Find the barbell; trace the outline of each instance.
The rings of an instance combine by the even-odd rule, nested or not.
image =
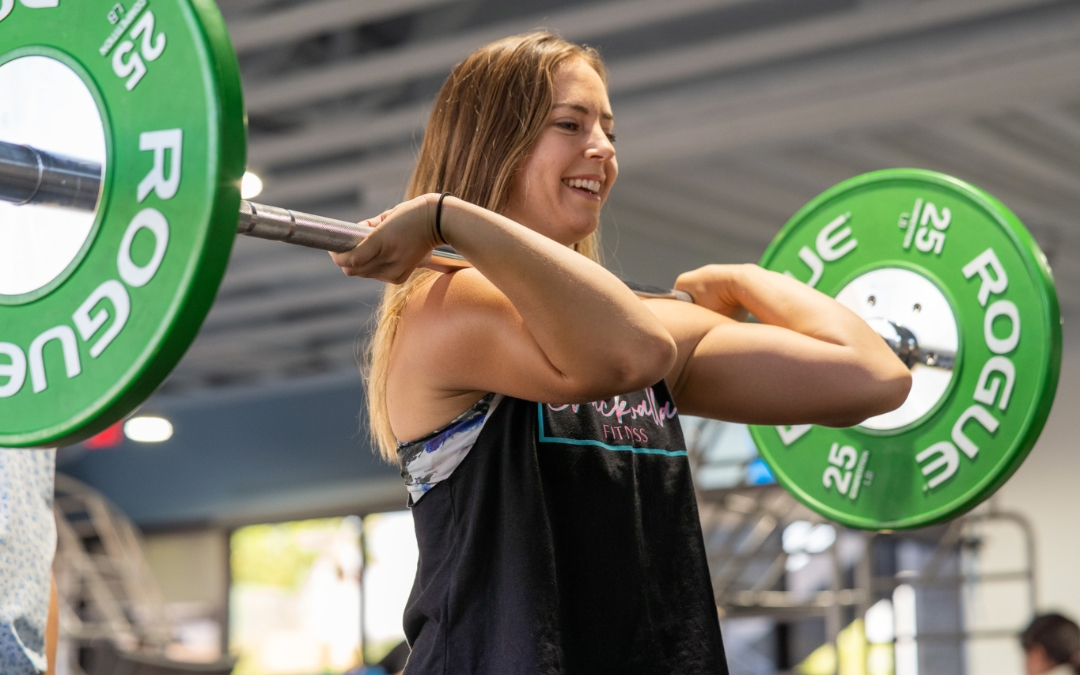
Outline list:
[[[238,65],[219,12],[210,0],[135,0],[128,9],[110,0],[87,0],[48,7],[18,6],[0,18],[0,248],[15,271],[0,275],[0,447],[39,447],[78,442],[120,420],[145,400],[168,375],[194,339],[220,284],[236,233],[339,252],[351,249],[371,231],[364,226],[241,200],[238,188],[246,160],[245,122]],[[816,197],[786,224],[761,259],[762,266],[791,275],[834,297],[868,321],[912,371],[913,390],[901,408],[845,430],[814,426],[751,427],[755,442],[779,482],[812,509],[844,525],[872,529],[911,528],[950,519],[974,507],[1008,479],[1028,454],[1049,415],[1060,369],[1061,329],[1056,293],[1045,257],[1017,217],[987,193],[952,177],[913,169],[893,169],[854,177]],[[424,265],[445,272],[469,265],[457,253],[441,247]],[[640,296],[690,299],[687,295],[628,283]]]

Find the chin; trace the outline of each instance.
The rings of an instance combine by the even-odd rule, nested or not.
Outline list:
[[[562,220],[564,224],[564,231],[570,233],[575,237],[574,242],[586,237],[598,229],[600,222],[599,208],[594,212],[583,213],[579,211],[567,214]]]
[[[569,227],[564,230],[564,236],[560,238],[565,245],[570,245],[582,242],[586,239],[598,229],[599,222],[593,222]]]

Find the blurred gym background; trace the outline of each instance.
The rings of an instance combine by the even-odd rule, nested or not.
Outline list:
[[[422,136],[429,103],[454,63],[485,42],[540,26],[600,48],[609,66],[621,172],[602,226],[609,267],[637,281],[669,286],[679,272],[710,262],[755,262],[790,215],[824,188],[867,170],[906,166],[941,170],[981,186],[1010,206],[1033,232],[1052,264],[1066,322],[1063,375],[1051,420],[1026,464],[990,502],[952,524],[915,532],[868,534],[826,524],[775,486],[744,427],[686,419],[705,535],[732,673],[885,674],[1022,673],[1017,633],[1038,609],[1080,614],[1078,513],[1080,353],[1072,326],[1080,300],[1080,5],[1070,1],[1021,0],[219,0],[242,66],[249,128],[249,194],[266,203],[352,220],[372,216],[400,200]],[[344,277],[322,252],[239,237],[214,309],[181,365],[132,420],[58,454],[60,545],[56,569],[63,602],[60,673],[106,668],[87,644],[142,645],[193,671],[233,667],[238,675],[345,673],[377,663],[403,639],[399,620],[415,567],[416,547],[398,471],[374,457],[367,440],[356,360],[382,284]]]

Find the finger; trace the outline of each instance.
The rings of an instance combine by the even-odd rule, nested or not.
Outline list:
[[[385,222],[393,210],[391,209],[381,213],[374,217],[361,222],[371,228],[377,228]]]
[[[335,261],[339,266],[353,268],[364,268],[373,260],[379,257],[383,249],[381,237],[373,234],[359,243],[356,247],[348,251],[335,255]]]
[[[353,250],[343,254],[339,254],[339,265],[347,276],[372,278],[376,276],[383,263],[379,261],[377,250],[372,256],[371,252],[374,247],[369,247],[362,251]]]

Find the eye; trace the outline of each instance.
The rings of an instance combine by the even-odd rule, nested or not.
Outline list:
[[[563,121],[556,122],[556,126],[565,130],[575,132],[579,130],[580,126],[576,121],[563,120]]]
[[[616,132],[610,131],[605,133],[607,134],[606,135],[609,140],[612,144],[616,143],[617,137],[615,133]]]

